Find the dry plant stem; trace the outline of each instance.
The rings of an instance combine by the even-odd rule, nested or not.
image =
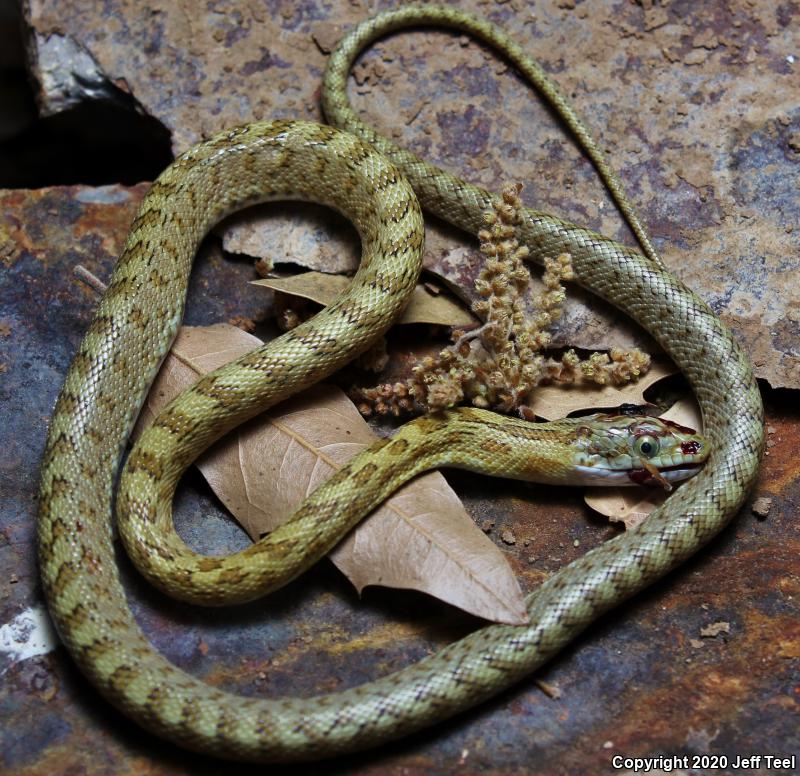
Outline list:
[[[541,355],[552,339],[547,329],[561,318],[566,292],[562,282],[574,279],[570,254],[544,258],[543,289],[535,303],[536,313],[528,320],[524,305],[524,294],[530,282],[530,274],[524,262],[529,256],[529,249],[519,243],[517,238],[525,209],[520,198],[521,184],[506,184],[500,198],[492,200],[492,210],[484,214],[484,228],[479,231],[480,251],[486,258],[474,285],[480,299],[472,307],[474,313],[486,323],[470,332],[454,331],[454,343],[434,357],[425,358],[412,368],[413,377],[404,381],[351,391],[360,409],[366,416],[443,410],[464,402],[506,413],[517,411],[524,415],[534,390],[543,383],[570,383],[584,381],[603,385],[610,382],[617,385],[636,379],[649,369],[650,357],[637,349],[629,352],[615,347],[610,354],[595,353],[585,360],[579,359],[571,349],[558,360]]]
[[[73,274],[95,291],[101,294],[105,293],[107,289],[107,285],[94,274],[84,266],[79,264],[74,267]]]

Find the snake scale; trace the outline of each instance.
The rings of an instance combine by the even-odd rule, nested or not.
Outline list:
[[[494,695],[544,663],[601,614],[662,576],[712,538],[738,510],[755,478],[763,446],[763,408],[749,363],[728,329],[704,303],[664,269],[620,189],[579,120],[540,69],[503,34],[486,23],[452,9],[420,7],[385,13],[353,29],[330,58],[324,93],[325,115],[347,132],[297,121],[255,124],[218,135],[182,155],[158,179],[143,202],[106,293],[69,370],[53,414],[42,467],[38,529],[40,568],[51,616],[71,656],[104,696],[139,724],[180,745],[225,758],[262,761],[314,759],[363,748],[410,733]],[[125,442],[152,379],[175,334],[182,314],[187,280],[196,247],[213,223],[234,209],[269,199],[309,199],[336,207],[355,223],[362,239],[363,261],[349,292],[314,319],[205,379],[166,410],[128,458],[128,494],[117,499],[148,523],[158,510],[168,514],[176,480],[202,447],[263,408],[335,371],[383,332],[402,307],[420,268],[422,216],[406,176],[426,209],[475,235],[491,195],[418,160],[363,126],[348,107],[344,90],[349,65],[362,47],[380,35],[413,24],[444,25],[474,34],[496,47],[553,102],[595,163],[639,236],[646,256],[587,230],[532,210],[525,213],[520,238],[538,258],[570,252],[578,283],[631,315],[655,338],[688,378],[700,403],[712,452],[706,467],[637,529],[619,536],[568,565],[528,596],[529,626],[486,626],[425,660],[372,683],[317,698],[264,700],[225,693],[179,670],[152,648],[133,618],[116,568],[111,527],[113,487]],[[367,490],[393,466],[385,461],[361,476],[358,487]],[[281,565],[299,552],[290,534],[274,547]],[[157,483],[145,498],[142,482]],[[207,559],[211,575],[218,558]]]

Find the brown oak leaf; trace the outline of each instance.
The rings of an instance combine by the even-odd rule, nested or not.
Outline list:
[[[347,537],[330,555],[335,564],[348,576],[359,591],[368,584],[419,589],[474,614],[494,621],[516,624],[528,622],[520,586],[501,552],[470,519],[459,499],[438,472],[431,472],[405,485]],[[240,427],[210,449],[197,463],[210,485],[254,540],[287,519],[302,500],[344,462],[376,439],[352,403],[340,390],[327,386],[318,386],[283,403]],[[138,424],[150,422],[161,407],[201,375],[260,345],[260,340],[236,328],[224,324],[201,328],[183,327],[151,391]]]
[[[401,324],[425,323],[449,326],[466,326],[478,323],[477,319],[460,303],[445,294],[432,292],[422,283],[417,285],[406,308],[397,322]],[[317,272],[306,272],[282,278],[267,278],[251,282],[255,285],[263,286],[288,295],[297,296],[326,306],[339,297],[350,284],[351,278],[339,275],[334,275]]]

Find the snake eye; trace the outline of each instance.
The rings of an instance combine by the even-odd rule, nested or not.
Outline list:
[[[660,443],[654,436],[644,435],[636,438],[634,445],[634,450],[640,455],[645,458],[652,458],[658,454],[660,447]]]

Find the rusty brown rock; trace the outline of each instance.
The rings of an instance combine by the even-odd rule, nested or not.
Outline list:
[[[672,266],[730,322],[753,354],[759,373],[777,385],[797,386],[798,136],[800,125],[796,96],[798,60],[796,3],[723,2],[654,4],[607,0],[564,8],[555,1],[467,2],[461,6],[491,16],[541,59],[605,144]],[[799,579],[796,505],[800,500],[796,443],[800,429],[794,394],[783,393],[766,401],[774,435],[756,496],[772,501],[766,522],[744,509],[728,530],[693,562],[586,634],[583,643],[539,674],[564,692],[559,700],[544,697],[533,681],[431,733],[315,769],[319,774],[476,774],[606,772],[613,756],[669,752],[724,755],[798,752]],[[37,43],[50,34],[69,36],[88,52],[107,83],[127,88],[142,108],[171,128],[176,151],[223,126],[276,116],[319,118],[316,93],[325,59],[311,33],[322,21],[349,27],[370,12],[359,3],[151,3],[30,0],[30,21]],[[76,259],[104,277],[116,257],[141,190],[72,188],[0,193],[0,355],[3,404],[0,531],[0,627],[40,602],[33,535],[37,471],[46,425],[65,367],[94,306],[95,295],[70,277]],[[256,694],[307,694],[350,686],[393,670],[471,630],[475,623],[419,597],[373,590],[359,603],[323,564],[275,598],[229,614],[192,610],[165,602],[126,572],[125,577],[138,618],[161,651],[212,684]],[[386,64],[385,75],[354,95],[361,113],[420,153],[488,187],[521,178],[528,203],[628,241],[592,170],[530,94],[476,45],[439,33],[415,33],[386,41],[364,57]],[[19,773],[87,772],[222,773],[230,769],[165,746],[109,709],[59,650],[17,663],[0,654],[0,707],[10,711],[0,730],[0,770]],[[577,494],[456,474],[449,478],[481,525],[531,539],[505,548],[526,590],[614,532],[586,517]],[[203,323],[256,313],[238,293],[230,263],[205,253],[195,279],[189,321]],[[188,481],[178,498],[178,526],[197,548],[213,553],[238,544],[202,488]],[[441,225],[430,225],[430,256],[473,250],[470,243]],[[732,639],[695,639],[701,627],[716,621],[731,622]],[[696,44],[709,54],[701,65],[682,62]]]
[[[753,354],[758,374],[775,386],[800,387],[800,360],[792,344],[800,335],[800,284],[797,269],[798,241],[786,228],[800,217],[796,180],[800,161],[791,147],[800,123],[796,102],[797,55],[794,6],[715,2],[686,6],[601,2],[586,6],[564,2],[488,4],[474,1],[461,6],[494,19],[539,58],[575,102],[607,149],[663,250],[666,261],[730,323]],[[320,119],[317,93],[334,29],[345,30],[368,14],[357,5],[343,0],[332,4],[210,5],[200,12],[163,0],[148,4],[146,13],[126,0],[112,0],[97,8],[72,0],[55,5],[32,0],[28,15],[44,105],[52,112],[74,99],[113,98],[113,87],[124,86],[140,107],[170,128],[176,152],[220,128],[246,122],[286,116]],[[353,94],[355,106],[367,120],[426,158],[493,189],[509,179],[524,182],[527,203],[624,240],[630,239],[591,167],[531,93],[478,45],[457,35],[430,31],[391,37],[363,55]],[[573,302],[555,341],[590,348],[639,343],[642,336],[616,313]],[[299,238],[294,223],[277,243],[269,222],[227,235],[230,249],[296,260],[297,246],[320,243],[315,268],[343,254],[354,260],[350,237],[327,250],[318,225],[310,238]],[[439,225],[430,226],[427,265],[471,293],[469,262],[475,251],[470,241]]]

